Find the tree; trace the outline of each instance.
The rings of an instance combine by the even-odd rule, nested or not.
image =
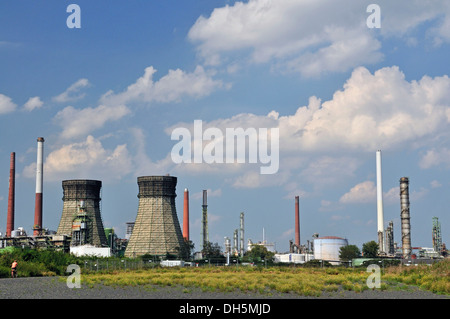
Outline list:
[[[214,257],[221,257],[222,255],[222,253],[220,245],[217,243],[215,243],[207,242],[203,248],[202,253],[203,257],[211,258]]]
[[[252,249],[246,253],[246,256],[250,259],[254,259],[269,260],[274,256],[274,253],[270,252],[265,246],[261,245],[253,245]]]
[[[378,254],[378,250],[379,246],[375,241],[369,241],[371,242],[364,243],[362,247],[362,252],[364,257],[371,258],[376,258]]]
[[[340,248],[339,257],[341,260],[345,261],[349,261],[360,256],[360,251],[358,247],[354,245],[348,245]]]

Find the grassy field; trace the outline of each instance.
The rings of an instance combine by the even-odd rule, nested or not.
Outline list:
[[[358,292],[368,289],[367,280],[371,274],[362,268],[355,269],[347,268],[304,268],[298,267],[294,268],[276,267],[265,268],[255,267],[209,267],[191,268],[157,268],[144,270],[101,272],[83,274],[83,284],[90,285],[100,284],[118,286],[135,286],[139,285],[144,287],[163,286],[182,286],[188,294],[190,288],[195,287],[207,291],[214,291],[231,292],[237,290],[263,293],[268,294],[275,292],[288,293],[294,293],[305,296],[319,296],[326,292],[335,292],[341,289]],[[410,286],[416,286],[435,293],[450,295],[450,261],[446,260],[430,266],[425,265],[413,267],[390,267],[382,270],[380,289],[406,289]]]

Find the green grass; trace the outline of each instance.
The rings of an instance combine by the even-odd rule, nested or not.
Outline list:
[[[83,274],[82,279],[84,284],[98,284],[124,286],[181,286],[187,294],[191,288],[199,288],[205,291],[212,291],[231,292],[235,291],[267,293],[279,292],[284,293],[293,293],[305,296],[319,296],[325,292],[336,292],[340,289],[360,293],[368,289],[366,282],[369,275],[364,269],[335,268],[331,269],[291,268],[272,267],[265,269],[250,267],[231,268],[221,267],[202,267],[200,268],[158,268],[134,271],[118,271],[107,273],[95,273]],[[381,290],[396,289],[401,285],[407,287],[413,285],[432,292],[450,295],[449,270],[450,262],[446,260],[431,266],[405,267],[389,267],[381,276]]]

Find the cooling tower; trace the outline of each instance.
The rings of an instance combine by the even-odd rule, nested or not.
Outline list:
[[[133,230],[125,252],[125,257],[137,257],[145,254],[158,255],[162,256],[168,253],[177,255],[182,251],[184,244],[181,230],[176,211],[175,204],[177,177],[168,176],[144,176],[137,179],[139,190],[138,196],[139,200],[138,211]]]
[[[66,235],[73,236],[71,245],[75,245],[88,244],[99,247],[107,247],[107,241],[101,217],[100,208],[100,193],[102,182],[95,180],[66,180],[62,182],[63,192],[63,212],[57,232],[58,235]],[[81,230],[85,236],[82,241],[76,235]]]

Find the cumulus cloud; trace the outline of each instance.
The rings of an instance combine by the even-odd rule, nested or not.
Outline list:
[[[382,8],[382,27],[380,32],[375,32],[367,27],[366,20],[369,15],[366,11],[367,3],[355,0],[342,2],[325,0],[309,1],[271,0],[252,0],[247,2],[236,2],[232,5],[214,9],[209,17],[200,16],[187,34],[189,38],[196,45],[199,54],[207,64],[216,65],[227,63],[236,67],[236,63],[241,60],[256,63],[264,63],[271,62],[285,70],[298,72],[306,76],[316,76],[329,71],[335,72],[346,71],[362,64],[378,62],[382,59],[381,46],[378,37],[394,36],[411,38],[408,33],[424,22],[433,20],[443,16],[443,22],[434,23],[434,42],[450,40],[447,33],[450,17],[450,7],[445,0],[433,1],[432,4],[419,1],[387,1],[381,0],[376,3]]]
[[[25,110],[30,111],[34,110],[35,109],[40,108],[43,104],[39,96],[35,96],[37,97],[33,97],[29,98],[27,102],[23,106]]]
[[[60,103],[71,102],[82,99],[85,95],[84,93],[78,93],[81,89],[86,87],[89,86],[89,82],[87,79],[83,78],[81,79],[80,79],[69,87],[62,93],[57,96],[53,97],[53,101]]]
[[[421,168],[426,169],[428,169],[435,166],[442,166],[448,168],[450,167],[450,149],[443,147],[444,148],[437,149],[433,148],[433,149],[427,151],[425,155],[422,158],[419,164]]]
[[[50,152],[44,161],[44,169],[46,180],[51,181],[55,181],[63,179],[86,178],[94,178],[104,180],[118,180],[131,172],[131,157],[125,144],[119,145],[113,149],[105,149],[101,142],[92,136],[88,136],[85,141],[64,145]],[[34,163],[24,168],[24,176],[29,177],[34,177],[36,165]]]
[[[55,123],[61,126],[63,130],[60,136],[66,139],[85,136],[91,132],[104,126],[106,122],[118,120],[130,113],[130,111],[125,105],[110,106],[100,105],[95,108],[91,108],[77,109],[71,106],[67,106],[62,110],[58,112],[54,118]]]
[[[352,188],[351,188],[349,192],[343,195],[340,199],[340,203],[367,203],[374,202],[376,197],[376,187],[373,181],[366,181],[356,185]]]
[[[11,98],[3,94],[0,94],[0,114],[4,114],[12,112],[16,109],[17,105],[14,103],[13,103]]]
[[[341,90],[336,91],[331,99],[323,101],[314,96],[310,97],[308,105],[299,107],[293,114],[281,115],[275,110],[265,115],[246,113],[203,123],[203,133],[208,127],[217,128],[223,132],[228,128],[279,128],[280,166],[276,177],[272,176],[267,180],[246,164],[241,166],[218,164],[190,164],[176,165],[186,171],[241,174],[231,182],[236,187],[260,187],[264,185],[277,185],[291,179],[282,174],[293,176],[294,171],[300,179],[318,188],[322,186],[336,184],[340,180],[354,177],[361,163],[350,154],[356,152],[373,152],[378,149],[387,150],[428,145],[435,137],[448,132],[450,120],[450,79],[446,76],[434,77],[424,76],[419,80],[407,81],[397,66],[381,68],[373,73],[363,67],[356,68]],[[449,157],[442,154],[438,156],[437,151],[429,152],[422,161],[422,167],[428,167]],[[169,135],[177,127],[187,128],[193,135],[193,123],[179,123],[165,130]]]
[[[345,84],[343,90],[335,92],[331,100],[323,102],[314,96],[310,98],[309,105],[299,108],[295,114],[279,118],[280,134],[281,139],[287,143],[281,143],[280,148],[300,148],[306,150],[332,150],[341,149],[371,151],[381,148],[386,149],[398,146],[408,142],[417,141],[437,133],[448,130],[449,121],[447,117],[450,107],[450,79],[446,76],[432,78],[425,75],[421,80],[408,82],[397,66],[379,69],[373,75],[364,67],[357,67]]]
[[[171,70],[164,76],[157,81],[153,81],[153,75],[158,71],[151,66],[146,68],[143,76],[139,78],[136,82],[132,84],[123,92],[116,94],[112,91],[109,91],[102,96],[101,101],[104,104],[110,105],[125,104],[131,102],[159,102],[163,103],[174,102],[178,102],[183,96],[198,98],[208,95],[216,89],[224,86],[222,81],[212,79],[213,73],[207,71],[199,65],[191,74],[179,69]]]

